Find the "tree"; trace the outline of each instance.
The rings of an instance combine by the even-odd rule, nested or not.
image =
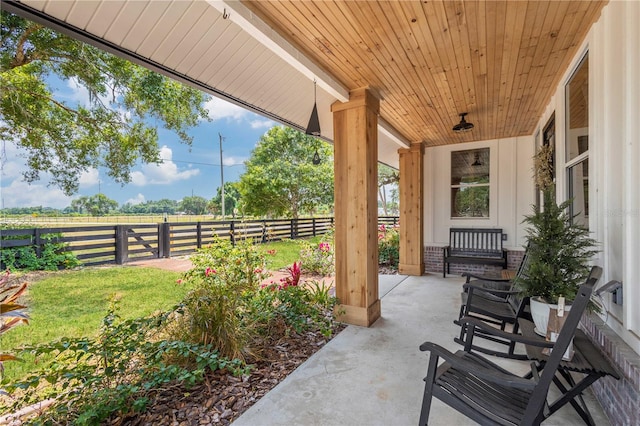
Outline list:
[[[201,215],[206,212],[207,204],[207,200],[200,196],[188,196],[183,198],[182,202],[180,204],[181,208],[185,213],[195,215]]]
[[[147,201],[137,204],[133,204],[127,203],[120,207],[120,212],[127,214],[162,214],[166,213],[173,216],[179,207],[177,201],[168,199],[162,199],[158,201]]]
[[[388,212],[394,201],[394,196],[397,196],[397,185],[399,181],[399,172],[395,169],[379,162],[378,167],[378,191],[380,203],[386,217]],[[392,199],[388,201],[386,196],[387,194],[386,190],[389,185],[394,186],[391,189]]]
[[[130,169],[139,160],[145,163],[156,163],[160,161],[157,128],[148,122],[159,122],[177,134],[182,142],[191,144],[191,137],[185,132],[208,114],[202,105],[208,97],[203,93],[118,57],[15,15],[2,11],[0,65],[0,137],[4,143],[14,143],[24,151],[29,170],[23,174],[27,182],[37,181],[43,173],[51,174],[51,184],[60,188],[68,195],[77,192],[81,172],[102,166],[116,182],[125,183],[130,182]],[[56,78],[72,82],[87,90],[90,99],[87,105],[69,103],[55,97],[52,84]]]
[[[117,209],[118,205],[116,201],[109,198],[105,195],[100,193],[92,196],[83,196],[77,199],[72,200],[71,205],[72,208],[77,211],[85,211],[93,216],[100,216],[108,214],[111,211]]]
[[[240,194],[238,190],[238,182],[225,182],[224,186],[225,194],[225,215],[235,215],[234,213],[240,199]],[[221,214],[221,199],[222,199],[220,187],[218,187],[216,196],[210,200],[207,206],[207,211],[214,214]]]
[[[333,155],[331,146],[320,140],[287,127],[275,126],[261,137],[247,162],[245,172],[240,178],[239,189],[246,214],[296,217],[303,213],[311,213],[320,205],[333,203]],[[320,159],[320,164],[314,166],[312,159],[317,149]]]

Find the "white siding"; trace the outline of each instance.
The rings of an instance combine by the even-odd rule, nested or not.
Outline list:
[[[621,306],[610,303],[610,295],[605,296],[608,312],[603,318],[636,352],[640,353],[640,308],[637,303],[640,297],[640,133],[637,128],[640,123],[640,28],[640,2],[614,1],[605,7],[599,20],[592,28],[580,52],[574,59],[557,88],[556,93],[539,122],[541,128],[555,110],[556,116],[558,197],[562,199],[566,198],[565,143],[565,116],[564,93],[566,83],[585,52],[589,50],[589,126],[590,206],[589,225],[594,237],[601,243],[601,252],[596,262],[604,267],[604,274],[601,285],[612,279],[623,281],[625,305]]]
[[[531,206],[534,202],[534,191],[532,177],[533,136],[521,137],[434,147],[425,149],[425,245],[447,245],[449,236],[448,231],[450,227],[499,227],[509,236],[505,244],[506,248],[521,248],[524,244],[524,231],[521,223],[523,215],[531,212]],[[490,147],[490,218],[451,218],[451,188],[450,184],[451,168],[451,151],[474,149]]]

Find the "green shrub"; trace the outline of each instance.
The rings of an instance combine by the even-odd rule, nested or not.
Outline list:
[[[230,360],[220,356],[211,345],[202,345],[172,340],[162,340],[157,338],[173,314],[165,313],[145,318],[123,321],[119,319],[113,304],[104,319],[99,335],[95,338],[65,338],[55,342],[24,349],[24,353],[31,353],[37,356],[55,355],[52,361],[39,372],[7,386],[7,390],[15,394],[13,406],[0,408],[16,410],[45,398],[56,398],[56,403],[37,418],[38,424],[67,424],[90,425],[100,424],[115,414],[122,415],[144,411],[153,397],[154,391],[171,382],[179,382],[189,387],[201,381],[206,371],[226,368],[235,374],[246,373],[246,369],[239,360]]]
[[[35,246],[29,246],[9,248],[4,248],[0,254],[0,263],[6,268],[12,270],[24,270],[28,271],[41,270],[48,270],[53,271],[63,269],[71,268],[79,265],[79,261],[73,253],[65,251],[66,245],[56,241],[63,235],[59,234],[44,234],[40,237],[46,242],[42,245],[40,256],[37,255]],[[4,225],[3,229],[8,228]]]
[[[399,233],[397,227],[387,227],[384,225],[380,225],[378,231],[378,261],[379,265],[389,266],[397,269],[399,262]]]
[[[303,270],[309,273],[325,276],[333,274],[335,270],[334,253],[332,240],[327,240],[323,238],[318,244],[305,241],[301,243],[302,247],[300,251],[300,257]]]
[[[255,292],[265,275],[264,258],[250,241],[243,241],[233,246],[230,241],[216,238],[211,245],[200,250],[191,257],[194,267],[185,274],[181,282],[192,287],[184,302],[184,314],[180,319],[183,338],[203,344],[211,344],[218,349],[220,353],[231,358],[244,358],[248,350],[248,344],[251,339],[252,326],[244,316],[247,302]]]

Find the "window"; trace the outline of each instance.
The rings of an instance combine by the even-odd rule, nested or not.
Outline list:
[[[588,94],[589,90],[588,55],[586,55],[570,79],[565,89],[566,115],[566,129],[565,148],[568,197],[573,200],[569,212],[575,222],[588,228],[589,202],[589,183],[588,164],[589,142],[589,115]]]
[[[490,163],[489,148],[473,149],[474,150],[455,151],[451,153],[451,218],[489,218],[490,182],[489,167]]]

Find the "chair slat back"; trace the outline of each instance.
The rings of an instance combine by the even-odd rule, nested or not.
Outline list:
[[[524,255],[517,272],[514,280],[520,277],[524,277],[528,276],[529,271],[530,259],[528,247],[525,251]],[[521,305],[523,300],[519,294],[507,296],[507,300],[515,312],[519,312]],[[511,291],[516,289],[515,285],[511,285]]]

